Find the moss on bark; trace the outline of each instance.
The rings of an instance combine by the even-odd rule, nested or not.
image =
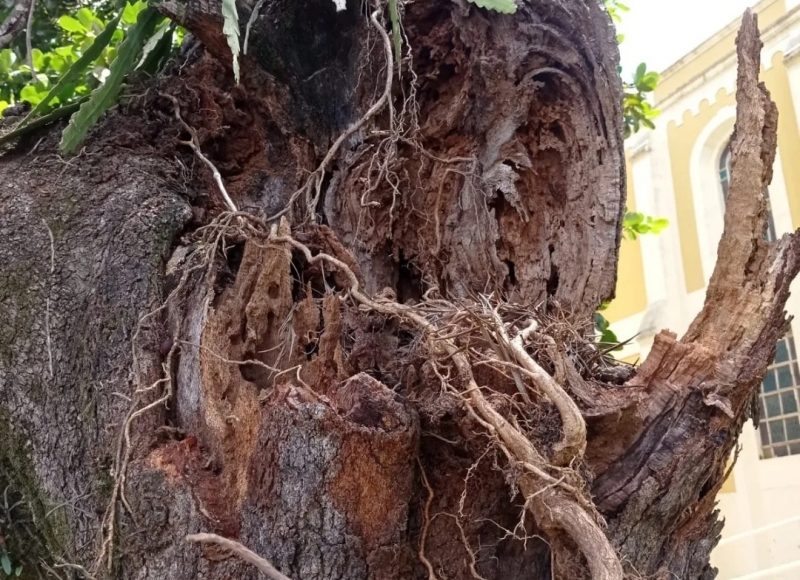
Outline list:
[[[0,554],[7,553],[13,569],[13,575],[19,567],[21,580],[38,578],[43,562],[48,565],[56,556],[63,554],[70,541],[69,525],[64,511],[50,501],[42,489],[27,451],[25,440],[15,433],[10,423],[7,409],[0,407],[0,466]]]

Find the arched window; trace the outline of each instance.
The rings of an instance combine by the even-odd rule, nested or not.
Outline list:
[[[730,145],[727,145],[720,157],[719,164],[719,180],[722,188],[723,198],[727,201],[730,181],[730,168],[731,154]]]
[[[760,403],[760,418],[761,458],[767,458],[800,454],[800,410],[798,404],[800,397],[800,372],[795,344],[791,331],[777,342],[775,358],[769,367],[761,386]],[[731,151],[728,145],[720,157],[718,169],[723,198],[726,202],[729,192]],[[773,241],[777,238],[769,202],[768,190],[764,191],[768,212],[768,226],[766,237],[767,241]]]

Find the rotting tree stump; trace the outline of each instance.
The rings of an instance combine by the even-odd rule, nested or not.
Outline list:
[[[257,572],[219,547],[186,544],[185,535],[203,530],[239,540],[295,580],[370,579],[714,578],[708,559],[720,530],[713,499],[785,322],[784,303],[800,264],[797,234],[767,243],[763,188],[770,180],[778,113],[757,78],[760,46],[755,16],[746,14],[739,37],[738,111],[725,233],[704,309],[683,339],[664,331],[640,369],[619,366],[596,353],[590,335],[593,310],[613,293],[625,191],[617,47],[609,19],[594,0],[527,0],[515,15],[499,16],[466,3],[424,0],[402,3],[403,64],[394,65],[383,9],[352,1],[339,13],[330,0],[259,2],[239,85],[233,83],[218,1],[162,2],[159,8],[203,43],[100,123],[80,156],[61,161],[52,130],[37,147],[25,140],[4,154],[0,167],[6,185],[0,197],[0,485],[5,491],[0,537],[26,577],[256,578]],[[228,211],[208,169],[177,143],[188,136],[178,117],[196,132],[201,149],[219,170],[238,211]],[[239,2],[240,19],[248,22],[256,3]]]

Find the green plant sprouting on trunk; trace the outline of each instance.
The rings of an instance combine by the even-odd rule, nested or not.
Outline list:
[[[468,0],[480,7],[493,10],[500,13],[512,14],[515,13],[517,8],[515,0]]]
[[[117,56],[111,64],[109,73],[103,84],[96,88],[73,116],[63,133],[60,146],[65,153],[72,153],[85,137],[88,131],[107,110],[115,103],[125,77],[136,68],[144,47],[155,32],[157,25],[165,18],[152,7],[147,7],[138,14],[136,24],[130,28],[126,37],[120,46]]]
[[[165,64],[181,39],[182,31],[143,0],[133,2],[113,2],[120,5],[115,16],[105,21],[98,15],[114,12],[101,9],[102,2],[92,8],[84,6],[72,14],[61,14],[56,21],[58,29],[57,46],[46,51],[36,48],[32,50],[33,70],[11,47],[0,51],[0,111],[15,103],[26,102],[33,108],[11,131],[0,137],[0,144],[6,143],[42,125],[70,114],[72,118],[62,137],[61,148],[66,153],[74,151],[97,120],[117,101],[124,82],[136,70],[151,75],[156,74]]]

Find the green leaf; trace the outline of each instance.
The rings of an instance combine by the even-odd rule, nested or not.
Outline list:
[[[235,0],[222,0],[223,32],[226,37],[228,45],[231,51],[234,76],[238,85],[240,76],[239,61],[240,47],[239,38],[240,30],[237,10]]]
[[[610,323],[599,311],[594,314],[595,329],[600,335],[597,340],[598,344],[602,346],[617,345],[619,341],[615,333],[610,328]],[[601,305],[600,310],[605,310],[608,306],[608,302]],[[621,350],[622,346],[620,345],[611,350]]]
[[[2,568],[6,575],[11,575],[12,569],[11,562],[9,557],[7,553],[3,553],[0,557],[0,565],[2,565]]]
[[[45,55],[41,50],[37,48],[33,48],[31,53],[34,67],[37,71],[46,68]]]
[[[94,25],[99,25],[102,30],[102,22],[91,9],[85,7],[78,10],[76,14],[77,18],[87,31],[92,30]]]
[[[33,85],[27,85],[23,87],[20,93],[20,98],[22,101],[26,101],[35,107],[37,105],[44,99],[46,93],[40,91]]]
[[[30,120],[43,111],[52,100],[52,99],[61,94],[65,87],[74,81],[102,52],[108,44],[117,28],[120,20],[120,16],[118,16],[108,24],[105,29],[95,40],[91,47],[81,56],[59,80],[58,82],[50,91],[26,116],[19,125],[22,126],[26,125]]]
[[[52,69],[58,73],[63,75],[69,70],[69,66],[65,58],[54,53],[49,53],[49,64]]]
[[[87,30],[80,21],[73,17],[68,15],[62,15],[58,20],[58,25],[64,30],[68,32],[75,33],[85,34]]]
[[[19,565],[15,570],[15,576],[19,577],[21,575],[23,567],[21,566],[23,565]]]
[[[68,101],[71,97],[75,94],[78,87],[75,84],[71,83],[63,87],[63,88],[53,100],[52,103],[56,104]]]
[[[70,58],[75,56],[74,46],[68,46],[58,47],[54,49],[55,53],[65,58]]]
[[[9,72],[17,59],[16,55],[14,53],[11,49],[6,48],[0,51],[0,71],[5,72],[3,73]]]
[[[160,25],[152,36],[148,40],[142,50],[142,56],[136,68],[140,68],[149,55],[159,43],[165,35],[168,30],[171,30],[172,26],[171,21],[165,19],[165,21]]]
[[[33,120],[26,126],[16,128],[0,137],[0,145],[8,143],[24,135],[70,115],[74,112],[78,110],[81,105],[86,102],[86,98],[78,102],[69,104],[54,110],[45,115]]]
[[[126,3],[122,15],[122,22],[127,25],[134,24],[137,20],[138,14],[146,7],[147,3],[142,1],[137,1],[132,3]]]
[[[515,13],[517,8],[515,0],[468,0],[471,2],[482,8],[493,10],[500,13],[511,14]]]
[[[624,219],[627,225],[635,225],[644,222],[644,216],[642,213],[634,212],[628,212]]]
[[[399,15],[397,2],[399,0],[389,0],[389,11],[391,23],[395,56],[398,67],[401,65],[402,53],[401,55],[402,41],[399,20]]]
[[[645,63],[641,63],[637,68],[634,74],[634,83],[636,83],[643,77],[646,72],[646,65]]]
[[[616,334],[610,329],[607,329],[602,332],[598,342],[603,345],[616,345],[620,342]],[[612,351],[622,350],[622,345],[620,345],[610,350],[614,350]]]
[[[655,234],[659,233],[669,226],[669,220],[666,218],[655,218],[650,222],[650,226],[651,232]]]
[[[173,36],[175,27],[174,24],[170,24],[165,34],[163,34],[156,45],[143,58],[139,66],[140,70],[149,75],[155,75],[161,68],[170,54],[172,47]]]
[[[89,98],[72,117],[62,136],[60,147],[64,153],[71,153],[82,142],[89,130],[106,111],[115,103],[123,81],[127,75],[135,68],[144,45],[154,31],[156,27],[163,18],[158,11],[151,7],[147,7],[139,13],[137,23],[128,30],[125,39],[118,49],[117,56],[110,66],[110,73],[103,84],[92,92]]]

